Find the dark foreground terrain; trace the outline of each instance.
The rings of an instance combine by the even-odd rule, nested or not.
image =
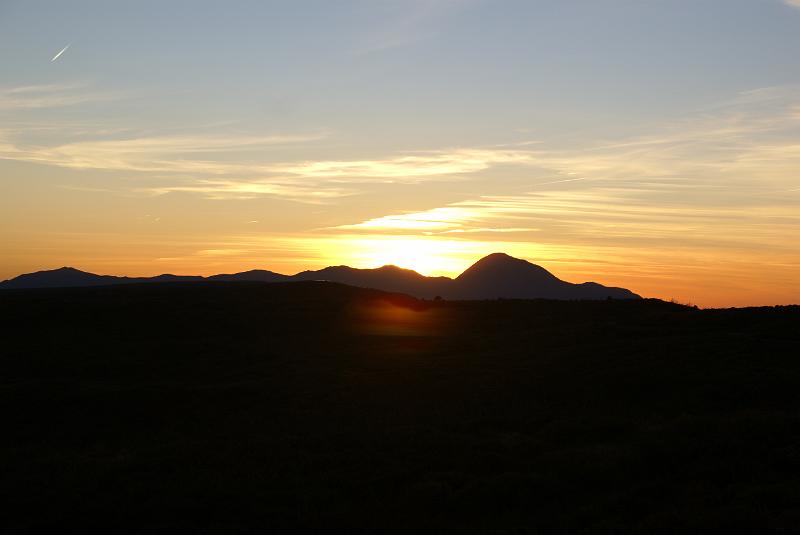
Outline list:
[[[794,532],[800,522],[800,307],[705,311],[652,300],[581,302],[533,301],[431,302],[333,284],[309,283],[202,283],[0,292],[0,408],[2,419],[0,494],[2,533],[105,531],[109,533],[264,533],[311,531],[322,533],[625,533]]]

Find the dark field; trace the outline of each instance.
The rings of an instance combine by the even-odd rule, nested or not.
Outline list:
[[[557,302],[553,301],[426,302],[333,284],[311,283],[210,283],[0,292],[2,455],[0,532],[217,533],[333,532],[348,533],[623,533],[794,532],[800,524],[800,307],[704,311],[658,301]]]

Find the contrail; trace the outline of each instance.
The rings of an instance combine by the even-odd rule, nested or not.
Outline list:
[[[53,62],[59,58],[71,45],[71,43],[67,45],[51,59],[51,62]]]

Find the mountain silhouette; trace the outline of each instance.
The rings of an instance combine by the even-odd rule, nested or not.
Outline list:
[[[456,278],[440,277],[428,277],[411,270],[389,265],[374,269],[359,269],[346,266],[333,266],[318,270],[308,270],[289,276],[265,270],[253,270],[239,273],[214,275],[209,277],[165,274],[153,277],[122,277],[92,274],[68,267],[22,275],[0,283],[0,289],[16,289],[97,286],[138,283],[211,281],[283,282],[302,281],[327,281],[410,295],[419,298],[441,297],[456,300],[491,299],[534,299],[539,298],[565,300],[636,299],[641,297],[625,288],[608,287],[592,282],[576,284],[563,281],[542,267],[524,260],[515,258],[503,253],[495,253],[481,259]]]
[[[58,269],[21,275],[13,279],[0,283],[0,288],[16,289],[21,288],[46,288],[99,286],[117,284],[124,281],[125,277],[106,276],[89,273],[70,267],[63,267]]]
[[[0,283],[0,289],[60,288],[69,287],[86,287],[138,283],[181,282],[192,282],[206,280],[201,276],[182,276],[170,274],[164,274],[152,277],[122,277],[106,275],[99,275],[83,271],[70,267],[62,267],[62,268],[21,275],[13,279]]]
[[[446,293],[453,281],[446,277],[426,277],[412,270],[401,268],[391,265],[387,265],[376,269],[358,269],[345,266],[334,266],[315,271],[304,271],[294,276],[291,280],[322,280],[362,287],[373,288],[389,292],[402,293],[423,298],[429,298]]]
[[[270,271],[257,269],[244,272],[232,274],[221,274],[208,277],[207,280],[216,281],[235,281],[258,282],[286,282],[291,280],[291,277]]]
[[[459,297],[481,299],[489,295],[496,297],[509,298],[521,296],[561,298],[568,283],[562,281],[540,266],[531,263],[502,253],[494,253],[478,261],[455,279],[455,283]]]
[[[205,280],[205,278],[201,276],[182,276],[170,274],[164,274],[148,278],[130,278],[124,277],[130,282],[192,282]]]
[[[562,299],[604,299],[608,298],[633,299],[639,296],[623,288],[606,287],[596,283],[573,284],[559,279],[541,266],[501,253],[494,253],[478,261],[454,280],[455,298],[462,299],[530,298]]]

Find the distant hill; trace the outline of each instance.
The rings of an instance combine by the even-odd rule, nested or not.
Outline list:
[[[323,280],[361,287],[372,288],[392,292],[402,293],[421,298],[432,298],[436,296],[448,295],[452,288],[453,280],[446,277],[427,277],[411,270],[389,265],[374,269],[358,269],[345,266],[328,267],[317,271],[303,271],[290,279],[303,281],[312,280]]]
[[[257,282],[286,282],[291,280],[291,277],[266,270],[252,270],[233,274],[221,274],[208,277],[207,280],[214,281],[221,281],[232,282],[236,281]]]
[[[92,274],[68,267],[22,275],[0,283],[0,289],[13,289],[102,286],[121,284],[163,282],[222,281],[270,282],[315,281],[329,281],[355,286],[407,294],[419,298],[441,297],[454,300],[493,299],[532,299],[539,298],[565,300],[636,299],[641,297],[625,288],[608,287],[592,282],[574,284],[561,280],[540,266],[502,253],[495,253],[481,259],[456,278],[424,276],[414,271],[389,265],[374,269],[358,269],[345,266],[334,266],[314,271],[306,271],[290,276],[263,270],[253,270],[240,273],[215,275],[210,277],[192,276],[179,276],[167,274],[146,278],[121,277]]]
[[[138,278],[101,275],[86,272],[70,267],[62,267],[62,268],[21,275],[15,278],[0,283],[0,289],[64,288],[71,287],[88,287],[138,283],[191,282],[206,280],[201,276],[181,276],[170,274],[164,274],[152,277],[144,277]]]
[[[0,288],[9,289],[42,288],[77,287],[101,286],[124,283],[132,280],[125,277],[121,277],[98,275],[81,271],[70,267],[64,267],[59,269],[44,271],[21,275],[13,279],[0,283]]]
[[[573,284],[561,280],[542,267],[520,259],[514,258],[503,253],[494,253],[478,261],[455,279],[453,297],[459,299],[533,298],[559,299],[563,300],[584,299],[635,299],[641,297],[626,289],[606,287],[596,283]]]

